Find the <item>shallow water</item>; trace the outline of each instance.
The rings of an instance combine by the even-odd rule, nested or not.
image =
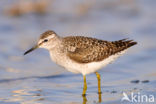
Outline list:
[[[99,102],[99,96],[97,93],[97,80],[95,75],[93,74],[87,76],[87,80],[88,88],[86,97],[87,101],[81,95],[83,87],[83,79],[82,75],[70,73],[55,64],[50,60],[49,53],[43,49],[39,49],[24,57],[23,53],[32,46],[37,40],[40,34],[45,31],[50,29],[55,30],[60,36],[77,35],[90,36],[105,40],[116,40],[124,38],[134,39],[139,44],[129,49],[127,53],[118,59],[112,64],[99,71],[101,75],[101,87],[102,91],[101,98],[101,103],[114,104],[130,104],[127,102],[121,102],[122,94],[125,91],[128,95],[131,92],[150,95],[154,95],[156,101],[156,79],[156,69],[155,71],[156,57],[155,53],[156,51],[156,12],[154,11],[156,8],[156,0],[140,0],[136,1],[126,0],[125,1],[121,0],[114,1],[114,0],[84,1],[82,0],[78,1],[70,0],[70,2],[65,0],[50,1],[47,13],[42,15],[31,13],[22,14],[21,16],[11,16],[5,13],[6,7],[10,7],[14,3],[16,4],[18,0],[8,1],[10,0],[2,0],[0,3],[0,48],[0,104],[83,104],[81,103],[95,104]]]

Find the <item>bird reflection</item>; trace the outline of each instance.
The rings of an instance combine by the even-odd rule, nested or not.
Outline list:
[[[98,93],[98,98],[100,104],[102,102],[101,95],[103,93]]]
[[[102,93],[98,93],[98,103],[101,103],[102,102],[102,98],[101,97]],[[87,102],[87,97],[86,96],[82,96],[83,100],[83,103],[81,104],[86,104]]]
[[[81,104],[86,104],[87,100],[86,96],[82,96],[83,98],[83,103]]]

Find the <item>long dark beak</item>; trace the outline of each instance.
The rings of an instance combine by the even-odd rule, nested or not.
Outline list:
[[[39,47],[38,45],[37,45],[33,47],[24,53],[24,55],[25,55],[31,52]]]

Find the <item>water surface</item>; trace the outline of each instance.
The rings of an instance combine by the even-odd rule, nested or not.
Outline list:
[[[61,0],[49,1],[48,10],[45,14],[28,13],[17,16],[11,16],[6,13],[6,8],[11,8],[12,5],[16,4],[19,0],[8,1],[10,0],[2,0],[0,3],[0,48],[0,104],[83,104],[81,103],[95,104],[99,102],[99,97],[97,93],[97,80],[95,75],[93,74],[87,76],[87,81],[88,87],[86,99],[81,96],[83,85],[83,77],[79,74],[73,74],[54,64],[50,59],[48,51],[43,49],[39,49],[24,57],[23,53],[32,46],[33,46],[42,32],[51,29],[62,36],[77,35],[90,36],[105,40],[116,40],[124,38],[134,39],[139,44],[131,48],[130,48],[128,52],[113,63],[99,71],[101,75],[101,88],[103,93],[101,95],[101,103],[114,104],[114,103],[118,104],[123,103],[128,104],[128,102],[121,102],[122,94],[124,92],[128,93],[132,92],[144,94],[152,94],[156,96],[156,79],[156,72],[155,68],[156,56],[155,54],[156,50],[156,12],[153,11],[156,9],[156,4],[155,0],[140,0],[134,1],[128,0],[122,1],[124,0],[106,0],[92,1],[88,0],[84,1],[82,0],[78,1],[72,0]]]

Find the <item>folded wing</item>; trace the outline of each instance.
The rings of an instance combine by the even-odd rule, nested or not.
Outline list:
[[[64,38],[64,44],[66,48],[68,57],[73,60],[77,62],[82,63],[96,62],[101,61],[109,57],[110,56],[120,52],[136,44],[138,44],[132,40],[123,39],[121,40],[111,42],[109,41],[100,40],[93,38],[86,37],[80,36],[74,36],[72,37],[68,37]]]

